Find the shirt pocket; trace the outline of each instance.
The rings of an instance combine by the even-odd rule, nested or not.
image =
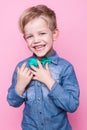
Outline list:
[[[32,104],[35,100],[35,86],[34,88],[35,84],[33,80],[29,85],[26,92],[27,98],[27,99],[26,103],[31,106]]]
[[[54,71],[51,72],[53,78],[59,83],[60,83],[60,77],[58,72]]]
[[[60,84],[61,82],[60,77],[61,67],[59,66],[54,66],[56,67],[53,66],[51,67],[50,68],[51,74],[54,79]]]

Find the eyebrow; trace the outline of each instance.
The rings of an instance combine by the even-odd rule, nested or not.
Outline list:
[[[38,30],[38,32],[47,32],[47,29],[40,29],[42,30]],[[32,35],[34,33],[31,32],[30,33],[26,33],[23,35]]]

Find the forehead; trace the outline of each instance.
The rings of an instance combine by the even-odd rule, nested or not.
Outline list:
[[[38,17],[40,18],[36,18],[30,21],[26,24],[24,28],[24,32],[28,32],[38,30],[38,31],[41,30],[48,30],[49,28],[49,26],[47,20],[43,17]]]

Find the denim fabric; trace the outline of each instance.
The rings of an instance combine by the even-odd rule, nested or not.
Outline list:
[[[7,99],[9,104],[14,107],[19,107],[24,101],[25,103],[25,107],[23,112],[22,129],[25,130],[72,130],[72,129],[67,116],[67,112],[73,112],[78,108],[79,104],[79,87],[78,83],[73,66],[66,60],[58,56],[56,52],[55,51],[49,56],[53,63],[49,64],[49,68],[54,79],[55,79],[55,83],[53,85],[51,90],[47,90],[49,89],[44,84],[40,82],[35,80],[31,81],[24,93],[23,96],[20,96],[20,95],[16,93],[15,88],[17,80],[17,75],[16,71],[17,67],[22,65],[23,63],[28,61],[30,59],[28,58],[19,63],[16,67],[13,75],[12,84],[9,89],[8,92]],[[34,55],[31,57],[35,57]]]

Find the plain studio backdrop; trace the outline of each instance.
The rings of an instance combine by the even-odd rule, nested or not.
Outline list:
[[[48,6],[54,10],[56,12],[57,18],[58,27],[60,32],[59,37],[56,42],[55,41],[54,47],[60,56],[65,58],[71,62],[74,66],[77,77],[79,82],[80,88],[80,105],[77,111],[71,114],[69,112],[68,115],[69,119],[73,128],[73,130],[87,130],[87,78],[87,55],[86,57],[87,49],[87,0],[52,0],[52,2],[49,0],[3,0],[1,1],[0,2],[0,130],[21,130],[21,126],[20,126],[22,118],[23,104],[21,107],[17,108],[10,107],[7,102],[7,92],[9,87],[11,83],[11,80],[14,69],[17,63],[25,58],[30,57],[31,53],[28,49],[26,44],[21,34],[18,29],[18,19],[21,13],[27,8],[34,5],[40,4],[44,4]]]

